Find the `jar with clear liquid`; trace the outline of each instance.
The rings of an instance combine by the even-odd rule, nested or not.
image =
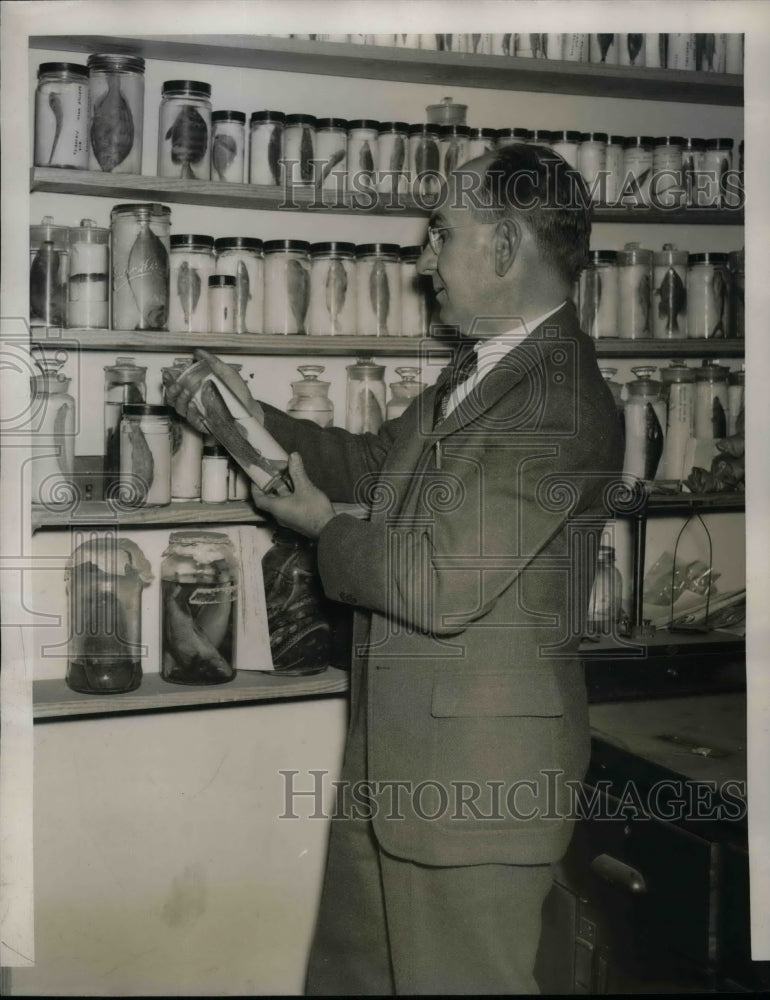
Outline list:
[[[665,441],[666,415],[666,405],[661,396],[661,383],[651,377],[655,370],[655,366],[639,366],[631,369],[637,380],[627,383],[628,397],[624,407],[626,437],[623,473],[648,481],[654,480],[658,471]]]
[[[117,330],[164,330],[168,329],[169,298],[170,208],[152,203],[115,205],[111,213],[112,243],[112,329]]]
[[[600,543],[596,573],[590,598],[587,619],[587,634],[595,636],[608,636],[613,634],[622,617],[622,591],[623,583],[621,574],[615,564],[615,550],[613,546]]]
[[[384,375],[385,367],[374,363],[368,357],[358,359],[355,364],[347,366],[346,423],[346,429],[352,433],[377,433],[383,421],[385,412],[385,390]]]
[[[162,88],[162,100],[159,115],[158,176],[194,180],[211,180],[211,138],[212,120],[211,87],[208,83],[189,80],[164,81]]]
[[[32,427],[33,431],[30,469],[32,502],[50,507],[57,504],[70,503],[75,499],[74,470],[75,400],[67,391],[71,380],[60,373],[61,362],[40,357],[37,363],[41,373],[30,378]]]
[[[206,333],[210,330],[209,307],[209,279],[215,272],[214,240],[212,236],[187,234],[175,234],[170,237],[170,281],[169,326],[173,331]]]
[[[142,164],[145,60],[140,56],[116,54],[94,54],[88,57],[90,119],[89,170],[99,170],[116,174],[141,174]]]
[[[419,367],[405,366],[394,369],[396,374],[400,376],[400,381],[390,384],[392,396],[387,405],[386,412],[386,419],[391,420],[401,416],[415,398],[425,389],[425,384],[417,379],[420,372]]]
[[[89,146],[88,137],[88,119],[89,97],[88,70],[86,66],[64,62],[47,62],[39,65],[37,73],[37,86],[35,98],[34,165],[40,166],[88,169]]]
[[[310,420],[322,427],[330,427],[333,423],[333,403],[328,399],[329,382],[320,380],[319,376],[325,371],[325,367],[321,365],[304,365],[297,368],[303,379],[291,383],[293,391],[293,395],[287,407],[288,414],[296,418]]]
[[[400,248],[398,244],[380,243],[357,245],[356,251],[358,335],[363,336],[396,336],[400,334],[401,316],[401,280],[399,256]]]

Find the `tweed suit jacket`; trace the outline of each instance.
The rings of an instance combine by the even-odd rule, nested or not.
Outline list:
[[[446,419],[433,428],[435,390],[448,376],[448,369],[398,419],[385,423],[378,434],[354,435],[291,418],[266,405],[266,426],[288,451],[300,451],[310,479],[334,500],[367,502],[372,510],[368,521],[342,513],[329,520],[318,540],[318,566],[326,594],[356,607],[351,688],[351,728],[365,724],[366,778],[372,783],[373,829],[381,847],[392,855],[430,865],[529,864],[556,861],[565,851],[572,830],[564,782],[584,776],[590,752],[585,685],[577,655],[593,576],[599,535],[606,517],[606,489],[623,462],[615,404],[599,372],[591,340],[579,330],[574,305],[567,303],[496,365]]]

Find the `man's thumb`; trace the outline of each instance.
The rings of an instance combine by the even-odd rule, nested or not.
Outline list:
[[[288,470],[296,489],[306,487],[311,485],[304,468],[301,456],[296,451],[290,454],[288,462]]]

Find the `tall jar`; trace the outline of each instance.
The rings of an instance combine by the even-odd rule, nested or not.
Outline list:
[[[169,407],[171,427],[171,466],[170,489],[172,501],[194,500],[201,498],[201,467],[203,443],[203,437],[191,424],[174,411],[173,407]],[[161,369],[164,404],[167,405],[166,390],[193,362],[188,358],[176,358],[171,366]]]
[[[468,149],[470,130],[469,126],[449,124],[440,126],[440,156],[444,177],[448,179],[449,175],[459,166],[468,160]]]
[[[604,250],[589,251],[586,263],[581,272],[580,285],[581,327],[589,336],[598,339],[617,336],[618,304],[618,285],[617,252]]]
[[[650,338],[651,334],[651,305],[652,251],[640,247],[639,243],[627,243],[624,249],[617,252],[618,284],[619,293],[618,310],[618,335],[624,339]]]
[[[408,124],[404,122],[391,121],[378,123],[378,179],[377,188],[380,193],[408,193],[409,185],[408,160]]]
[[[352,433],[377,433],[383,421],[386,407],[385,400],[384,366],[373,363],[370,357],[358,358],[355,364],[347,366],[346,418],[346,429]]]
[[[321,365],[304,365],[297,368],[302,378],[291,383],[293,392],[287,408],[287,413],[295,418],[310,420],[323,428],[333,426],[333,404],[328,397],[329,383],[318,378],[325,371],[325,367]]]
[[[696,438],[721,439],[727,435],[727,413],[729,409],[728,382],[729,368],[704,362],[702,366],[694,370],[696,384],[695,389],[695,434]]]
[[[617,40],[618,36],[614,34],[591,34],[589,45],[589,61],[593,63],[609,65],[617,65],[618,61]]]
[[[730,320],[728,330],[728,336],[743,339],[745,335],[745,250],[742,249],[728,253],[729,268],[731,277],[730,288]]]
[[[743,74],[744,70],[744,60],[743,45],[744,39],[743,34],[737,33],[728,33],[726,37],[725,72],[732,74]]]
[[[141,606],[142,590],[153,578],[151,565],[135,542],[110,534],[92,537],[75,548],[68,561],[65,576],[69,615],[68,661],[66,671],[66,683],[72,690],[86,694],[118,694],[139,688],[142,677],[142,635]]]
[[[343,197],[347,174],[347,134],[348,122],[341,118],[318,118],[316,124],[316,153],[317,165],[316,185],[327,191],[334,192],[339,200]]]
[[[243,183],[245,179],[245,130],[246,116],[244,112],[229,110],[219,110],[212,113],[211,170],[212,178],[220,182]]]
[[[695,423],[695,371],[684,364],[672,363],[669,367],[660,371],[663,388],[662,393],[666,406],[666,439],[660,469],[660,478],[681,482],[689,471],[684,468],[686,448],[690,438],[694,435]]]
[[[544,36],[544,50],[545,58],[553,60],[561,60],[565,34],[561,33],[546,33]]]
[[[264,302],[264,265],[262,240],[248,237],[223,237],[215,240],[214,245],[216,257],[216,273],[220,275],[230,275],[236,279],[235,294],[235,332],[261,334],[264,326],[263,314]]]
[[[235,629],[237,618],[240,569],[232,543],[225,533],[205,531],[171,532],[161,565],[161,614],[162,658],[160,674],[163,680],[180,684],[208,685],[232,681],[235,676]]]
[[[106,54],[95,54],[88,57],[89,85],[90,129],[89,170],[125,174],[141,174],[144,117],[144,83],[145,63],[142,57],[134,55]]]
[[[411,124],[408,129],[409,141],[409,167],[411,175],[412,191],[415,197],[434,198],[440,190],[440,167],[439,126],[434,124]]]
[[[235,332],[236,294],[236,279],[233,275],[213,274],[208,278],[209,322],[209,332],[225,334]]]
[[[111,213],[112,239],[112,329],[117,330],[166,330],[168,326],[169,296],[170,208],[159,204],[123,204],[115,206]]]
[[[728,254],[710,252],[706,253],[690,254],[688,258],[687,291],[687,334],[690,339],[724,338],[728,335],[729,321],[728,315],[730,291],[730,277],[728,269]]]
[[[137,365],[132,357],[118,357],[113,365],[104,366],[105,383],[104,388],[104,453],[105,495],[120,472],[120,426],[123,404],[142,404],[146,399],[146,367]]]
[[[500,149],[506,146],[518,143],[528,143],[533,141],[534,134],[532,130],[516,127],[517,128],[510,127],[495,130],[495,148]]]
[[[694,206],[699,203],[702,196],[700,190],[700,179],[703,169],[703,160],[705,152],[705,140],[697,137],[688,137],[683,140],[681,158],[681,171],[685,202],[686,206]]]
[[[639,366],[631,369],[637,379],[627,384],[627,398],[624,410],[625,418],[626,440],[623,473],[650,482],[656,478],[664,448],[666,420],[666,405],[661,396],[661,383],[651,377],[655,370],[655,366]]]
[[[617,369],[613,367],[606,367],[600,366],[599,371],[612,395],[615,405],[616,413],[621,435],[621,440],[625,441],[624,406],[625,406],[622,394],[623,387],[621,383],[614,380],[613,376],[617,374]]]
[[[286,115],[283,136],[283,152],[285,176],[288,185],[305,185],[312,184],[314,179],[314,160],[316,156],[316,117],[308,114],[297,113]]]
[[[312,335],[354,335],[357,331],[357,294],[355,244],[346,242],[334,241],[310,244],[310,298],[308,332]]]
[[[587,62],[589,53],[589,34],[578,34],[564,33],[561,53],[561,58],[566,61]]]
[[[45,62],[38,67],[35,101],[34,166],[51,166],[81,169],[88,169],[89,152],[87,127],[88,117],[88,71],[85,66],[63,62]]]
[[[596,572],[593,582],[589,603],[586,622],[588,634],[594,636],[610,636],[615,634],[623,615],[622,602],[622,594],[623,584],[622,577],[615,563],[615,550],[613,546],[600,543]]]
[[[401,312],[401,281],[399,257],[400,247],[396,244],[382,243],[360,244],[356,248],[358,334],[362,336],[396,336],[400,334]]]
[[[653,152],[653,172],[650,190],[652,203],[656,206],[667,208],[679,207],[682,203],[683,196],[681,167],[684,138],[680,136],[664,136],[655,138]]]
[[[577,166],[595,202],[604,200],[602,192],[602,181],[603,173],[606,169],[607,149],[607,133],[601,132],[581,132],[577,154]]]
[[[422,248],[417,245],[402,247],[400,251],[401,293],[401,335],[411,337],[425,337],[429,334],[430,320],[426,277],[418,273],[416,263],[422,253]]]
[[[605,163],[605,175],[604,200],[607,205],[614,205],[619,200],[622,192],[624,177],[623,168],[625,136],[617,135],[609,135],[606,142]]]
[[[69,269],[69,230],[65,227],[55,225],[52,216],[44,216],[40,225],[30,225],[30,274],[29,278],[30,324],[50,327],[64,327],[67,321],[67,296]]]
[[[281,185],[283,181],[283,169],[281,163],[283,155],[283,137],[285,116],[281,111],[266,111],[253,112],[250,119],[250,146],[249,183],[261,185]]]
[[[208,280],[215,270],[214,240],[210,235],[176,234],[170,237],[170,284],[169,325],[171,330],[181,332],[208,332],[210,328],[209,321],[209,297]]]
[[[666,340],[685,339],[687,335],[687,275],[688,255],[686,251],[678,251],[674,244],[663,244],[662,250],[653,253],[653,338]]]
[[[180,177],[184,179],[211,179],[211,127],[212,121],[211,86],[204,82],[188,80],[172,80],[163,83],[159,120],[158,175],[162,177]]]
[[[696,66],[695,51],[695,35],[684,33],[667,33],[667,56],[666,67],[670,69],[687,70],[695,70]]]
[[[728,406],[727,435],[733,435],[742,430],[741,423],[745,405],[745,372],[743,364],[740,370],[730,371],[728,378]]]
[[[725,178],[731,168],[734,141],[730,138],[715,138],[706,140],[703,158],[703,173],[705,180],[700,192],[699,204],[709,206],[725,206],[727,193]]]
[[[664,33],[647,33],[645,37],[645,66],[648,68],[666,68],[667,64],[667,42],[668,36]]]
[[[618,63],[622,66],[629,66],[644,67],[646,62],[645,43],[645,35],[641,33],[618,34]]]
[[[34,434],[31,453],[30,477],[32,502],[49,507],[73,501],[74,487],[75,399],[67,392],[71,381],[60,372],[61,362],[42,358],[37,361],[41,374],[30,377],[31,398],[30,405]]]
[[[624,185],[622,195],[623,199],[629,198],[631,204],[649,206],[650,202],[650,189],[653,166],[653,153],[654,139],[649,136],[630,136],[625,138],[623,163]]]
[[[579,131],[571,130],[560,130],[552,133],[552,147],[555,153],[559,154],[573,169],[578,169],[578,150],[582,135]]]
[[[353,190],[361,190],[372,187],[375,181],[375,173],[378,161],[378,150],[379,122],[371,119],[358,119],[348,121],[347,159],[349,187]]]
[[[696,70],[702,72],[709,72],[724,73],[726,61],[726,34],[720,33],[697,33],[696,38]]]
[[[263,245],[265,270],[265,334],[289,335],[306,333],[305,322],[309,304],[310,281],[309,242],[290,239],[266,240]]]
[[[487,153],[493,150],[495,146],[496,130],[491,128],[483,127],[471,127],[470,132],[468,146],[468,159],[474,159]]]
[[[69,327],[93,329],[109,327],[108,287],[110,273],[109,266],[109,251],[110,229],[98,228],[93,220],[83,219],[79,227],[69,229],[69,272],[67,318]]]
[[[423,390],[425,386],[418,378],[420,371],[419,367],[403,366],[395,369],[396,374],[400,376],[400,381],[390,383],[392,396],[386,407],[386,420],[392,420],[402,415],[412,402]]]
[[[120,497],[123,502],[137,506],[165,506],[171,502],[171,423],[170,410],[166,405],[125,404],[122,409],[122,417],[120,427]]]

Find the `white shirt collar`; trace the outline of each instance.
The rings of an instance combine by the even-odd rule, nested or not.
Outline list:
[[[478,370],[485,370],[492,367],[503,357],[534,330],[563,307],[563,301],[554,308],[528,322],[524,321],[501,334],[491,338],[479,341],[475,346],[478,359]]]

